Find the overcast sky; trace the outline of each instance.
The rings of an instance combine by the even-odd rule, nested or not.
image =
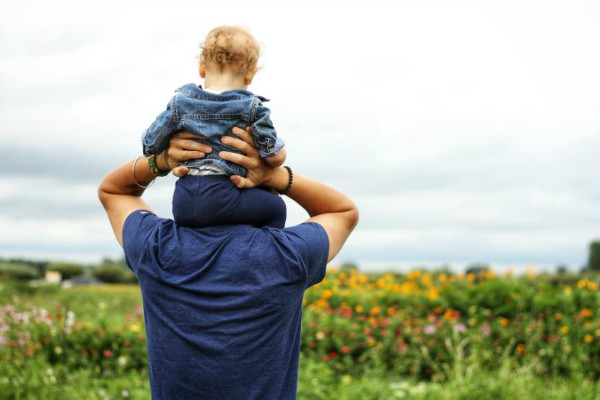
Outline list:
[[[486,262],[496,265],[553,265],[564,263],[578,267],[586,261],[588,241],[600,237],[600,73],[600,3],[592,1],[437,1],[277,2],[78,2],[0,1],[0,143],[3,172],[0,176],[0,256],[90,261],[121,254],[95,193],[98,182],[110,169],[141,154],[140,135],[166,105],[175,88],[189,82],[202,83],[197,73],[198,44],[212,27],[224,24],[245,25],[263,45],[262,67],[249,89],[271,99],[272,120],[288,147],[288,164],[298,172],[323,181],[349,194],[360,207],[361,222],[337,260],[358,260],[368,265]],[[169,217],[174,178],[163,178],[147,191],[146,198],[160,216]],[[288,225],[298,224],[307,216],[290,201]]]

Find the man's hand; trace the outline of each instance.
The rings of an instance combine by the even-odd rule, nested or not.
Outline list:
[[[172,171],[175,176],[180,177],[185,176],[190,170],[184,166],[180,166],[180,163],[187,160],[202,158],[208,153],[212,152],[212,148],[210,146],[191,139],[206,139],[206,137],[188,132],[180,132],[171,138],[167,151],[167,162],[168,166]],[[160,159],[163,155],[156,157]]]
[[[231,181],[240,189],[254,187],[264,185],[277,189],[283,189],[287,184],[288,175],[286,170],[281,167],[272,167],[260,156],[253,139],[250,127],[245,130],[238,128],[233,128],[233,133],[240,138],[238,139],[224,135],[221,142],[238,150],[245,154],[240,154],[222,151],[218,155],[224,160],[232,162],[246,168],[247,172],[246,177],[235,175],[230,177]]]

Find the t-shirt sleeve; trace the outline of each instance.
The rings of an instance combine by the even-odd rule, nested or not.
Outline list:
[[[307,288],[321,282],[325,276],[327,261],[329,250],[329,240],[326,231],[319,223],[309,222],[284,229],[290,242],[306,268],[307,277],[306,286]]]
[[[130,269],[136,273],[139,265],[139,261],[143,253],[145,246],[148,242],[148,237],[158,225],[161,219],[150,211],[146,210],[136,210],[130,214],[126,219],[123,228],[123,247],[127,264]]]

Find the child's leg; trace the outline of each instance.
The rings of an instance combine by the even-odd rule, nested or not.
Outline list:
[[[197,227],[228,224],[229,216],[234,213],[239,202],[239,194],[233,189],[237,189],[226,175],[204,176],[194,176],[188,175],[179,179],[176,184],[172,202],[172,210],[175,222],[180,225]]]
[[[173,198],[173,215],[177,224],[196,227],[227,224],[236,224],[243,223],[261,226],[269,226],[282,229],[284,227],[287,213],[285,204],[280,197],[266,190],[257,188],[241,190],[236,188],[226,175],[222,175],[216,176],[187,176],[180,178],[177,182]]]
[[[287,209],[285,203],[281,197],[267,190],[259,188],[240,190],[236,188],[240,194],[240,201],[234,213],[231,217],[234,220],[260,226],[268,226],[281,229],[285,227],[287,213]]]

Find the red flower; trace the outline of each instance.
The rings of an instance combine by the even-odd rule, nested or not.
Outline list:
[[[329,361],[329,357],[327,355],[323,355],[325,356],[322,356],[322,361],[326,362]]]
[[[85,349],[82,349],[81,352],[82,355],[86,356],[88,353]]]
[[[91,349],[90,352],[92,356],[96,356],[98,354],[96,349]]]
[[[335,352],[331,352],[329,355],[330,358],[333,359],[337,358],[337,353]]]
[[[107,358],[112,356],[113,352],[112,354],[112,351],[108,350],[104,350],[103,353],[104,357],[108,357]]]
[[[310,343],[309,346],[314,349],[315,348],[317,347],[317,343],[313,341],[313,342]]]
[[[345,354],[348,354],[350,352],[350,348],[348,346],[344,346],[341,348],[341,352]]]

